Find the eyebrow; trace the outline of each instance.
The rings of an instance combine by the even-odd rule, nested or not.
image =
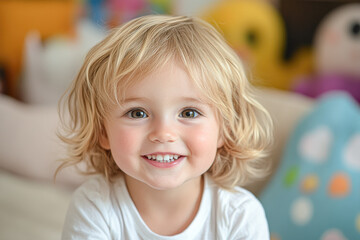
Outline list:
[[[145,97],[134,97],[130,98],[127,98],[122,101],[122,103],[134,102],[138,101],[143,102],[150,101],[150,99]]]

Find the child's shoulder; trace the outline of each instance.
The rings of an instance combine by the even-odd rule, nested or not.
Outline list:
[[[75,199],[84,200],[88,202],[105,204],[111,202],[113,187],[114,183],[112,183],[108,182],[104,176],[100,175],[97,175],[92,177],[87,180],[74,192],[73,199]]]
[[[259,200],[249,191],[241,187],[236,187],[231,191],[222,188],[213,183],[210,182],[209,186],[210,186],[212,194],[212,208],[216,222],[219,234],[221,235],[220,239],[239,239],[239,235],[241,239],[245,238],[258,239],[269,239],[268,235],[267,223],[264,210]],[[263,237],[256,237],[258,233]]]
[[[221,209],[226,209],[231,212],[238,211],[243,211],[253,209],[250,211],[257,210],[263,211],[262,205],[258,199],[249,191],[241,187],[237,186],[231,191],[222,188],[218,186],[212,181],[209,176],[209,185],[213,190],[214,198],[217,199],[218,207],[223,208]]]
[[[89,178],[76,189],[75,193],[79,192],[83,192],[85,191],[89,192],[106,191],[110,188],[109,184],[106,180],[102,175],[96,175]]]

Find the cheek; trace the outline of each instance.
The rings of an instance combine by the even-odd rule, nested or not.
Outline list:
[[[139,135],[137,130],[124,128],[120,128],[116,130],[116,133],[110,135],[109,137],[111,150],[114,157],[115,158],[129,154],[137,149],[137,145],[139,142]]]
[[[215,156],[217,150],[218,130],[217,126],[212,126],[214,127],[210,127],[196,128],[191,131],[191,134],[188,134],[187,138],[188,146],[194,156],[203,156],[204,158],[213,160]]]

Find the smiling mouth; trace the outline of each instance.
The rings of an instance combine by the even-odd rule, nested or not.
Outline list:
[[[152,154],[148,155],[144,155],[143,157],[156,162],[164,163],[168,163],[173,162],[177,160],[182,157],[181,155],[173,154],[166,154],[164,155],[160,154]]]

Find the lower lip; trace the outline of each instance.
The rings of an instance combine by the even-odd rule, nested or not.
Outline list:
[[[170,168],[175,166],[179,164],[184,158],[185,157],[181,157],[176,160],[175,160],[171,162],[160,162],[152,160],[147,159],[149,158],[143,157],[148,163],[155,167],[160,168]]]

